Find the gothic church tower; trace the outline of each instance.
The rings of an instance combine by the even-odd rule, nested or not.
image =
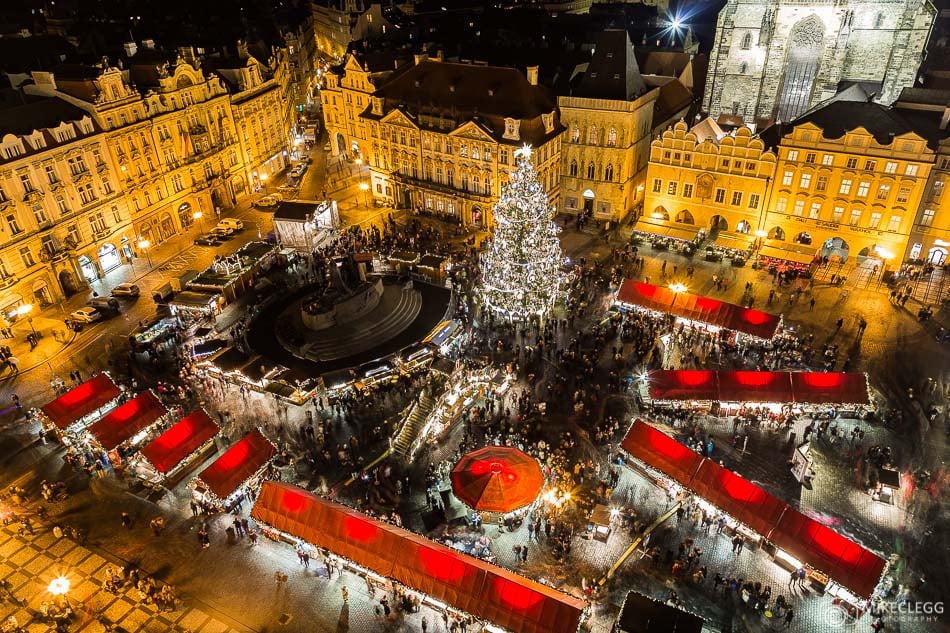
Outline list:
[[[748,123],[758,119],[791,120],[809,108],[833,96],[844,82],[857,82],[879,102],[889,104],[896,100],[903,88],[914,84],[937,11],[929,0],[728,0],[718,17],[716,37],[710,56],[710,71],[705,90],[703,109],[714,117],[724,114],[739,115]]]

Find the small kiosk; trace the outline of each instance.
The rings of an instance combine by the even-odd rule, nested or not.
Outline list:
[[[264,472],[277,452],[275,445],[264,436],[259,429],[253,429],[206,468],[190,483],[195,499],[203,505],[228,511],[237,503],[245,498],[249,486],[258,485]]]
[[[192,466],[214,447],[214,438],[220,431],[219,427],[203,409],[197,409],[177,422],[173,426],[143,447],[140,454],[143,462],[149,465],[153,473],[149,480],[166,481]]]
[[[145,439],[150,429],[161,421],[168,411],[151,389],[140,393],[132,399],[117,407],[87,428],[87,436],[89,443],[106,451],[113,466],[122,464],[127,456],[133,452],[135,446]]]
[[[71,389],[61,396],[36,411],[44,429],[51,430],[61,436],[66,433],[79,433],[94,420],[100,417],[118,405],[122,391],[113,381],[108,373],[103,372]]]
[[[774,275],[782,273],[789,274],[794,277],[810,278],[818,259],[817,255],[818,251],[814,247],[796,243],[791,243],[775,240],[766,240],[758,252],[757,267],[765,270]]]

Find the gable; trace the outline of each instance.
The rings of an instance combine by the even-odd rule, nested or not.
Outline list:
[[[448,134],[450,136],[475,140],[493,142],[496,140],[489,131],[479,124],[473,121],[467,121]]]
[[[397,108],[392,110],[383,117],[381,121],[383,123],[405,127],[410,127],[414,129],[419,129],[415,121],[413,120],[400,109]]]

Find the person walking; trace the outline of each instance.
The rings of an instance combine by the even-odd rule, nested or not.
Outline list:
[[[807,576],[807,573],[804,567],[802,567],[797,570],[798,584],[799,588],[805,590],[805,580]]]
[[[342,600],[344,604],[348,604],[348,591],[347,587],[343,586],[345,587],[341,587],[341,590]]]
[[[784,628],[790,628],[792,622],[794,618],[794,610],[790,607],[785,614]]]

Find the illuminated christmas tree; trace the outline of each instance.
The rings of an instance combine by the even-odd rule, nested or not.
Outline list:
[[[531,158],[531,148],[526,145],[515,153],[517,170],[511,173],[509,183],[504,187],[498,202],[494,207],[495,228],[492,245],[482,256],[482,276],[480,294],[487,308],[512,320],[521,320],[534,315],[543,316],[551,310],[559,294],[561,282],[561,267],[563,258],[558,237],[559,229],[553,220],[553,208],[548,206],[546,193],[537,177]]]

